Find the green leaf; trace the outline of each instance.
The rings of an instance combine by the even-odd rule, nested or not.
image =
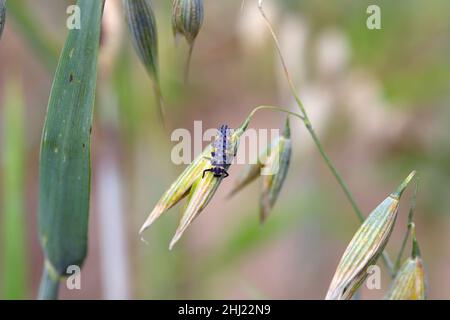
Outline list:
[[[58,276],[64,275],[67,267],[71,265],[81,265],[86,257],[90,192],[90,146],[97,71],[97,63],[101,23],[104,1],[79,0],[81,28],[70,30],[58,64],[51,91],[41,144],[39,208],[38,219],[40,241],[50,268]]]

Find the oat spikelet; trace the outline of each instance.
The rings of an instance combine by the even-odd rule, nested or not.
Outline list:
[[[159,76],[158,47],[158,35],[156,21],[151,0],[123,0],[123,4],[127,23],[133,45],[142,63],[145,67],[153,82],[153,89],[155,93],[161,120],[164,120],[163,100],[161,90]]]
[[[340,261],[327,293],[326,300],[341,300],[350,299],[359,287],[367,277],[367,268],[376,262],[379,257],[382,253],[388,241],[396,221],[399,203],[400,198],[408,184],[416,174],[414,170],[405,180],[394,193],[390,194],[383,202],[374,209],[357,231],[344,253]]]

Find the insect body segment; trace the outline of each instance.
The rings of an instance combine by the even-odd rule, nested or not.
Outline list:
[[[203,178],[206,172],[212,172],[216,178],[225,177],[229,175],[227,171],[232,162],[234,155],[234,146],[231,140],[232,130],[227,125],[223,125],[218,129],[218,134],[215,139],[212,145],[214,150],[211,153],[211,168],[204,170],[202,177]]]

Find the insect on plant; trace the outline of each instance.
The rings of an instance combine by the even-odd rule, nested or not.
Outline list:
[[[232,130],[226,125],[222,125],[218,130],[218,134],[215,139],[214,143],[212,145],[211,157],[207,159],[209,159],[211,163],[212,167],[203,171],[202,178],[204,178],[206,172],[212,172],[216,178],[225,178],[229,176],[227,171],[232,161],[236,154],[232,144],[231,139]]]
[[[327,292],[326,299],[350,299],[356,293],[367,276],[367,269],[382,257],[394,281],[386,297],[390,299],[426,299],[425,273],[416,237],[413,217],[416,188],[408,219],[408,228],[394,266],[385,250],[396,222],[401,195],[417,174],[414,170],[394,192],[388,195],[368,216],[364,216],[343,178],[326,152],[312,124],[287,68],[275,31],[263,10],[263,0],[258,0],[258,9],[273,39],[289,89],[298,110],[294,112],[284,108],[263,105],[253,109],[241,125],[231,129],[226,123],[220,126],[213,142],[204,149],[183,171],[161,196],[139,231],[140,235],[160,217],[185,198],[186,203],[182,210],[179,224],[169,246],[171,250],[187,229],[207,206],[215,195],[223,179],[229,176],[228,171],[237,153],[239,143],[255,114],[263,110],[286,114],[285,128],[282,135],[268,145],[265,151],[259,155],[257,163],[247,165],[238,177],[231,194],[235,193],[261,176],[260,203],[260,221],[264,223],[275,204],[288,175],[295,139],[291,139],[290,119],[300,120],[310,135],[322,159],[334,177],[362,224],[353,237],[343,254]],[[73,265],[81,266],[87,256],[91,177],[91,131],[93,123],[97,67],[103,10],[105,1],[78,0],[85,26],[80,30],[70,30],[63,48],[52,86],[42,138],[39,170],[40,180],[38,219],[40,241],[45,257],[39,299],[57,299],[60,281],[68,275],[67,268]],[[139,58],[151,77],[161,119],[164,119],[158,59],[158,34],[152,0],[123,0],[123,6],[132,42]],[[172,22],[174,34],[185,37],[189,45],[189,54],[185,72],[186,79],[194,43],[203,23],[204,11],[202,0],[173,0]],[[403,251],[410,236],[413,237],[413,249],[409,258],[402,264]],[[0,0],[0,37],[5,21],[5,0]]]

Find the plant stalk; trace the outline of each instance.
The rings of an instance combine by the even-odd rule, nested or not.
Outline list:
[[[59,282],[59,278],[57,274],[53,271],[52,271],[48,261],[45,261],[38,294],[38,300],[58,300]]]
[[[310,119],[302,102],[297,93],[288,69],[284,59],[278,39],[272,26],[263,9],[263,0],[259,0],[258,5],[259,10],[266,25],[270,32],[275,44],[276,49],[280,59],[284,72],[286,78],[290,88],[290,90],[303,116],[303,120],[304,124],[311,136],[324,161],[336,179],[341,188],[344,192],[346,196],[361,223],[364,221],[364,217],[345,181],[342,177],[325,151],[312,126]],[[383,252],[382,258],[392,277],[394,276],[394,271],[393,264],[387,252]]]

